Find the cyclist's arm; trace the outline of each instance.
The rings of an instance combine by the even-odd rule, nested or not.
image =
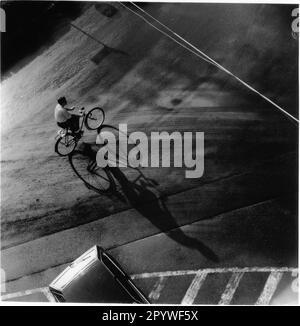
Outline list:
[[[74,111],[76,107],[74,105],[72,108],[68,108],[64,107],[64,108],[70,116],[69,117],[72,115],[78,116],[82,116],[83,114],[84,108],[78,110],[78,112],[71,112],[69,111]]]
[[[65,118],[63,119],[67,119],[66,120],[71,118],[72,114],[70,113],[66,110],[62,110],[60,114]]]
[[[67,111],[73,111],[75,108],[75,106],[74,106],[70,108],[65,107],[63,108]]]

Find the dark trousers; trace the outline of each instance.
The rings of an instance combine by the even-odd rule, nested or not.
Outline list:
[[[57,123],[58,126],[65,129],[69,128],[73,133],[79,129],[79,124],[80,116],[75,115],[71,115],[73,116],[65,122],[62,123],[58,122]]]

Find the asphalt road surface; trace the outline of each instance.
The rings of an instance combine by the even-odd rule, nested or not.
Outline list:
[[[9,78],[2,82],[1,215],[1,265],[6,279],[2,299],[17,301],[52,301],[46,287],[69,263],[96,243],[108,250],[154,302],[164,303],[243,304],[297,303],[295,284],[298,262],[297,180],[298,168],[297,128],[271,105],[216,68],[176,44],[122,6],[114,4],[118,9],[117,14],[110,18],[103,15],[92,4],[74,23],[110,47],[109,51],[73,27],[54,44]],[[292,114],[297,115],[297,62],[298,45],[291,35],[290,23],[275,5],[150,4],[143,8],[282,106]],[[106,112],[106,124],[118,127],[118,123],[128,123],[128,132],[141,131],[149,135],[153,131],[204,132],[205,164],[203,177],[196,179],[185,179],[185,168],[142,168],[134,171],[128,168],[114,169],[112,173],[117,189],[114,194],[106,195],[87,189],[71,168],[68,159],[59,157],[54,152],[54,139],[57,128],[53,120],[53,111],[57,97],[66,95],[72,105],[85,106],[87,110],[99,104]],[[86,131],[79,146],[94,143],[97,133]]]

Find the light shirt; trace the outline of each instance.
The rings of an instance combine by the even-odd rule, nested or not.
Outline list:
[[[59,104],[57,104],[55,108],[55,110],[54,114],[56,122],[62,123],[67,121],[67,120],[71,118],[72,115],[63,107]]]

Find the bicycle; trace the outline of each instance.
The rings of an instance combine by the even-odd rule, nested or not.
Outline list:
[[[79,150],[75,150],[68,156],[71,167],[79,179],[81,179],[87,188],[95,191],[101,194],[113,193],[117,193],[117,186],[114,179],[114,167],[107,167],[103,168],[98,166],[96,156],[99,148],[97,144],[92,145],[90,144],[86,144]],[[98,129],[98,136],[102,136],[104,138],[109,137],[113,134],[116,140],[116,148],[110,151],[108,146],[107,147],[111,154],[116,154],[115,161],[110,161],[118,167],[122,166],[128,166],[126,176],[130,182],[135,183],[140,179],[146,180],[146,178],[138,168],[131,167],[128,161],[127,154],[119,150],[119,138],[121,131],[117,128],[110,125],[102,124]],[[129,136],[123,134],[129,141]],[[137,172],[139,177],[135,177]]]
[[[60,129],[56,138],[57,140],[55,144],[55,151],[58,155],[63,156],[67,156],[71,154],[75,149],[79,141],[83,134],[83,125],[89,130],[97,130],[103,123],[105,119],[105,114],[103,109],[99,107],[92,108],[88,113],[83,113],[80,127],[80,131],[76,134],[68,128],[64,129]],[[84,108],[81,109],[84,110]]]

